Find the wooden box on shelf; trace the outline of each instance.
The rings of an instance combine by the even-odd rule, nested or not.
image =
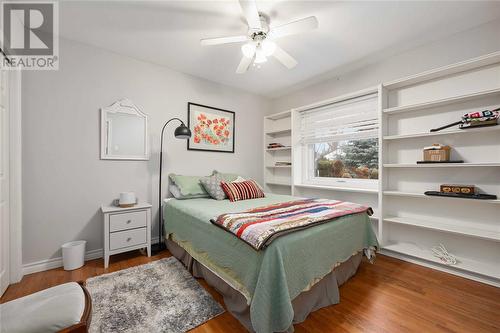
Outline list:
[[[432,147],[430,147],[424,148],[423,153],[423,159],[424,161],[433,162],[446,162],[450,160],[450,150],[451,150],[450,146],[437,144],[433,144]]]
[[[473,195],[476,193],[476,189],[474,185],[461,185],[447,184],[444,184],[440,185],[440,192],[445,193],[454,193],[468,195]]]

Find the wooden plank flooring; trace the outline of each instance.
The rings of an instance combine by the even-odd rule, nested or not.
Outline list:
[[[314,312],[302,323],[295,326],[297,332],[340,332],[465,332],[469,333],[490,332],[500,332],[500,289],[388,257],[379,255],[374,265],[363,261],[356,276],[341,287],[341,303]],[[87,262],[85,266],[78,270],[67,272],[60,268],[25,276],[21,282],[10,286],[0,301],[2,303],[55,285],[70,281],[84,280],[90,277],[138,265],[170,256],[170,252],[166,251],[155,256],[148,258],[136,252],[113,256],[109,268],[104,271],[102,259]],[[227,312],[191,331],[198,333],[233,332],[246,332],[239,322]],[[200,279],[201,284],[223,305],[222,297]]]

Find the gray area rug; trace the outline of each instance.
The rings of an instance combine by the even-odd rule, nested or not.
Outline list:
[[[211,296],[191,275],[180,262],[173,257],[169,257],[161,260],[88,279],[86,285],[91,295],[93,304],[92,318],[90,332],[185,332],[224,312],[222,306],[214,300]]]

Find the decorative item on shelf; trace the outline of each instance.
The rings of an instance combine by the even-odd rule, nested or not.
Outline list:
[[[430,132],[435,132],[451,127],[458,125],[460,129],[464,129],[498,125],[498,121],[500,118],[500,108],[492,110],[485,110],[476,112],[468,113],[462,116],[461,120],[447,125],[430,130]]]
[[[114,201],[114,205],[118,207],[125,208],[134,207],[137,203],[137,199],[134,192],[123,192],[119,194],[119,199],[115,199]]]
[[[463,185],[447,184],[444,184],[440,185],[440,192],[445,193],[454,193],[466,195],[472,195],[476,194],[476,187],[473,185]]]
[[[464,163],[464,161],[462,160],[451,160],[447,161],[418,161],[415,163],[420,164],[431,164],[448,163],[454,163],[458,164],[460,163]]]
[[[460,198],[465,199],[490,200],[496,200],[497,196],[492,194],[477,193],[477,188],[472,185],[441,185],[441,191],[427,191],[423,193],[427,195],[439,197]],[[474,190],[473,194],[466,193],[462,193],[462,188],[466,192],[471,190],[471,186]],[[460,192],[458,192],[457,188],[460,188]],[[470,190],[466,190],[467,187]],[[446,188],[446,191],[443,189]]]
[[[292,164],[291,162],[277,161],[276,163],[275,161],[275,166],[291,166]]]
[[[450,153],[451,149],[450,146],[438,144],[432,144],[434,145],[428,147],[424,147],[423,152],[423,160],[426,162],[449,162],[450,160]]]
[[[283,144],[279,143],[269,143],[267,146],[268,149],[281,148],[286,147]]]
[[[448,251],[443,244],[439,244],[439,246],[432,247],[431,250],[432,251],[434,256],[441,260],[444,264],[449,265],[454,265],[458,264],[458,259],[452,254],[448,252]]]

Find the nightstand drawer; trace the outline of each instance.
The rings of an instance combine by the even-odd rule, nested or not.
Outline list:
[[[147,224],[147,211],[139,211],[117,214],[112,214],[109,219],[110,223],[109,228],[110,232],[114,232],[122,230],[132,229],[134,228],[145,227]]]
[[[146,227],[142,228],[116,232],[109,234],[110,240],[109,245],[111,250],[115,250],[119,249],[147,243],[147,228]]]

